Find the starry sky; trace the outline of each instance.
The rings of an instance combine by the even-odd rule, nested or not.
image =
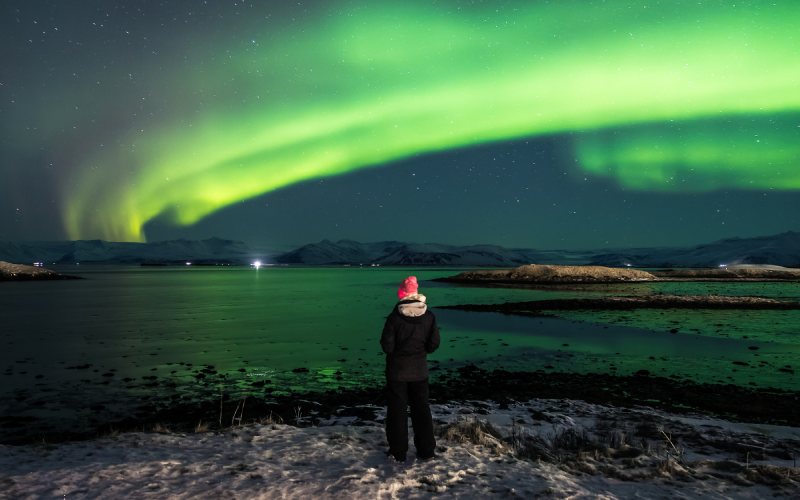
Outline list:
[[[322,239],[389,240],[572,249],[696,244],[726,237],[766,235],[800,228],[800,1],[573,0],[545,1],[263,2],[235,0],[113,1],[4,0],[0,12],[0,240],[95,239],[141,241],[219,236],[279,250]]]

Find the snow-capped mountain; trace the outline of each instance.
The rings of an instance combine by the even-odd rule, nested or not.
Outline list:
[[[242,242],[213,238],[200,241],[180,240],[146,243],[110,242],[99,240],[86,240],[59,242],[45,242],[23,243],[0,242],[0,260],[19,263],[43,262],[48,264],[99,263],[182,263],[186,261],[214,263],[245,263],[259,256]]]
[[[250,248],[243,242],[214,238],[199,241],[179,240],[145,243],[126,243],[92,240],[24,243],[0,242],[0,260],[25,264],[37,262],[52,263],[142,263],[165,264],[182,262],[248,264],[257,259],[272,263],[312,265],[338,265],[481,266],[514,267],[529,263],[575,265],[586,264],[612,266],[655,267],[716,267],[720,265],[753,264],[769,264],[790,267],[800,267],[800,232],[786,232],[775,235],[750,238],[732,238],[690,247],[660,248],[641,248],[591,251],[545,250],[503,247],[495,245],[472,245],[464,246],[430,243],[411,243],[396,241],[365,243],[349,240],[332,241],[328,240],[305,245],[287,253],[275,254]]]

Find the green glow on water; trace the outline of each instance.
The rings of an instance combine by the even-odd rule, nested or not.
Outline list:
[[[155,375],[189,382],[205,365],[213,365],[216,372],[245,385],[269,379],[275,389],[331,387],[381,383],[384,360],[378,344],[384,319],[394,305],[396,284],[409,274],[417,275],[431,306],[459,303],[493,303],[600,294],[669,293],[721,293],[798,299],[800,287],[797,283],[664,283],[590,288],[590,292],[448,287],[427,281],[433,278],[453,275],[455,270],[370,268],[322,269],[267,268],[262,270],[197,268],[93,271],[81,266],[91,279],[53,283],[35,283],[24,290],[0,288],[0,300],[10,306],[7,327],[25,334],[8,348],[10,359],[32,358],[39,368],[29,367],[29,374],[56,369],[60,378],[83,377],[86,372],[66,371],[61,367],[91,363],[95,369],[117,369],[117,377]],[[698,381],[723,381],[798,389],[796,377],[776,369],[794,363],[800,353],[800,314],[796,311],[656,311],[558,312],[572,321],[438,310],[443,340],[441,349],[430,358],[443,368],[467,364],[530,371],[551,365],[555,371],[631,373],[644,368],[666,376],[672,374]],[[46,300],[53,310],[45,316],[33,305]],[[753,366],[745,370],[732,365],[738,359]],[[309,368],[309,373],[292,373],[298,367]],[[43,352],[42,341],[53,347]]]

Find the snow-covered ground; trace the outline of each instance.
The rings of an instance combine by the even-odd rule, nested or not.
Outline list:
[[[331,418],[316,426],[299,427],[271,421],[234,427],[221,432],[171,433],[165,427],[159,432],[121,434],[89,441],[23,446],[0,446],[0,497],[15,498],[151,497],[166,498],[411,498],[435,496],[451,497],[689,498],[761,498],[777,496],[796,498],[800,493],[800,428],[748,424],[666,413],[646,408],[624,409],[568,400],[536,400],[505,406],[481,402],[432,406],[438,431],[437,459],[419,462],[413,458],[413,444],[405,464],[388,460],[381,421],[360,421],[353,418]]]

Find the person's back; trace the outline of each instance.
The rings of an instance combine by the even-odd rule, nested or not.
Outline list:
[[[386,319],[381,339],[381,347],[386,354],[387,408],[386,431],[390,454],[397,460],[404,462],[408,446],[407,425],[407,408],[410,404],[415,446],[418,458],[427,459],[434,457],[435,441],[431,416],[428,401],[428,377],[427,354],[436,350],[440,342],[439,330],[433,313],[427,309],[425,296],[418,293],[416,278],[410,275],[403,283],[398,291],[399,302]]]

